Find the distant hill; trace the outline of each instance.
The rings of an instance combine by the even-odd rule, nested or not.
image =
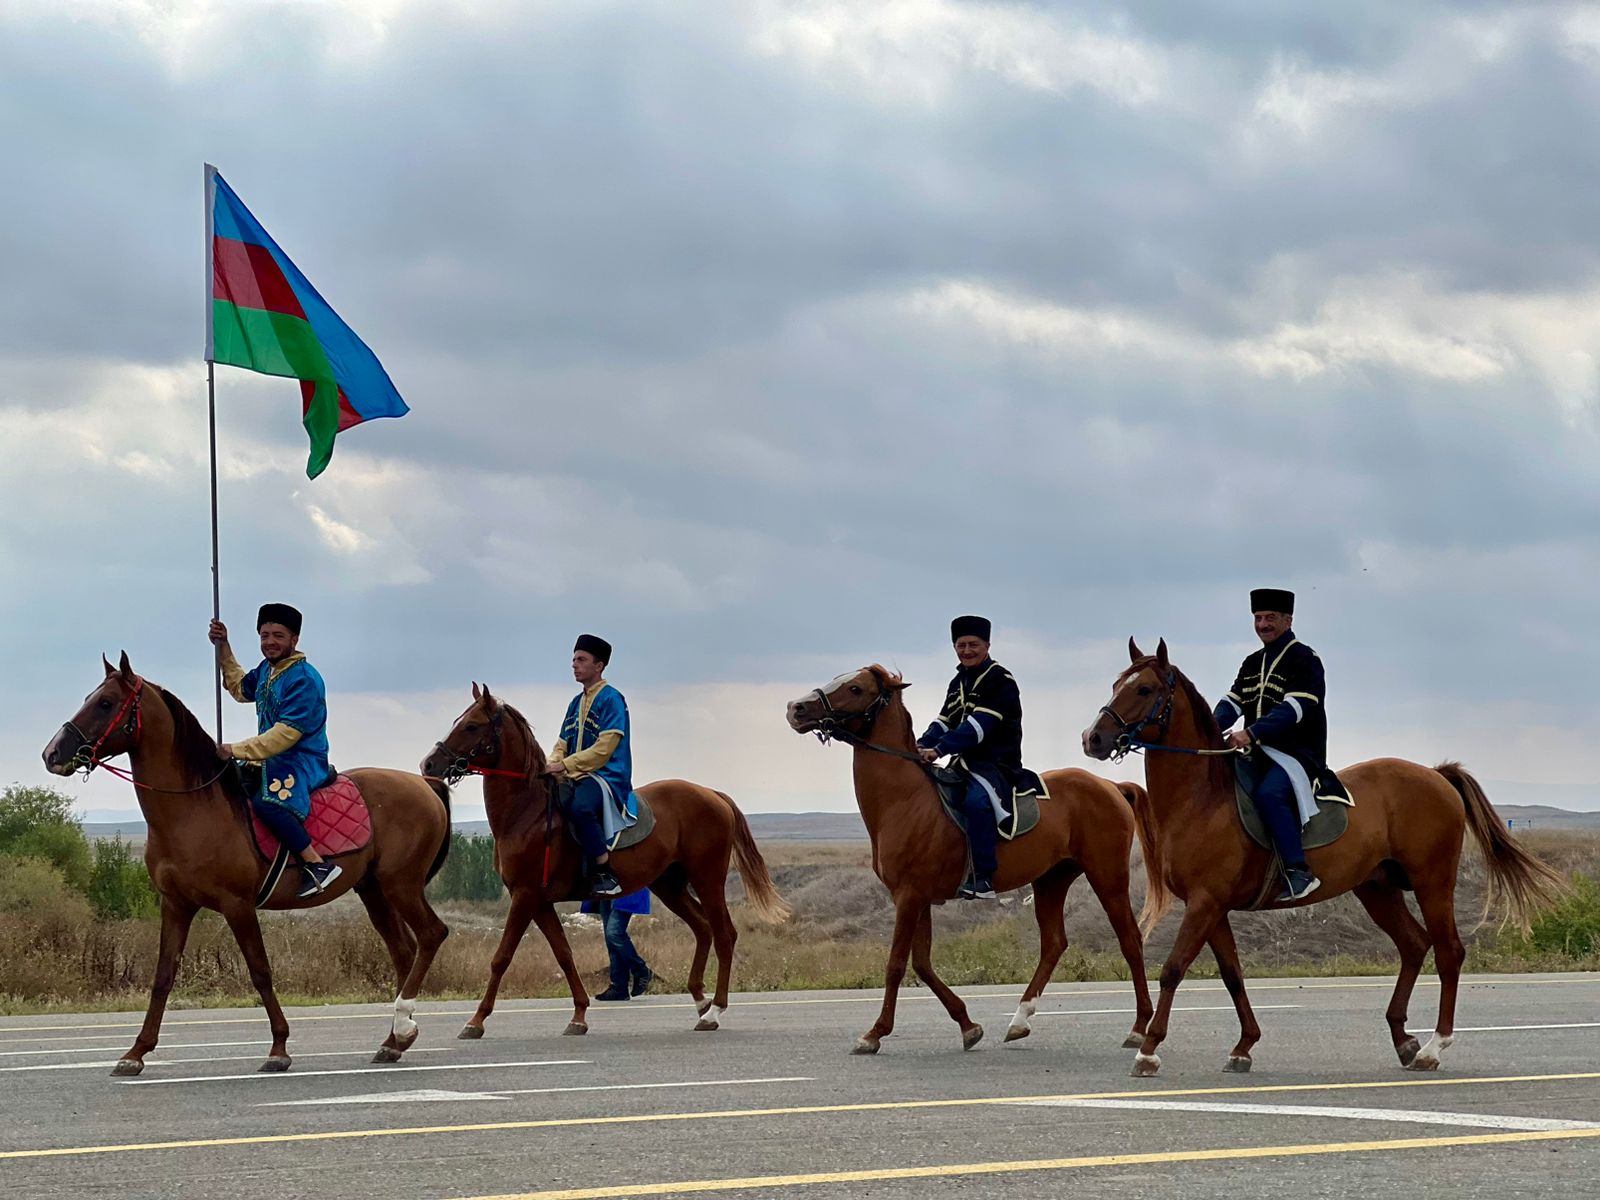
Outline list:
[[[866,831],[858,813],[813,812],[809,813],[747,813],[752,831],[759,841],[847,842],[868,840]],[[1560,831],[1600,830],[1600,812],[1576,812],[1546,805],[1501,804],[1496,806],[1498,812],[1519,830],[1526,828]],[[85,821],[82,827],[89,838],[119,837],[141,839],[145,836],[145,822],[135,817],[124,820]],[[489,832],[487,821],[458,821],[454,827],[465,834],[486,836]]]

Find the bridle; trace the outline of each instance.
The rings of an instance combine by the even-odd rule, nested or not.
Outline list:
[[[130,750],[138,745],[142,734],[142,704],[146,682],[142,677],[135,676],[132,684],[118,709],[98,738],[92,741],[71,721],[62,723],[62,731],[69,731],[79,739],[81,744],[67,764],[71,771],[82,771],[84,779],[100,768],[144,791],[175,795],[191,794],[207,790],[221,780],[233,764],[226,761],[216,775],[196,786],[182,789],[159,788],[139,781],[131,772],[103,760],[98,756],[106,742],[118,731],[131,739]]]
[[[813,700],[823,710],[811,732],[824,744],[837,740],[855,748],[868,750],[915,763],[925,769],[930,769],[929,765],[920,755],[872,743],[866,739],[879,715],[890,701],[891,692],[880,684],[880,691],[862,712],[842,712],[834,707],[822,688],[815,688],[804,700]]]
[[[466,751],[454,751],[441,740],[435,743],[432,753],[450,759],[439,776],[452,787],[468,775],[532,780],[532,747],[527,748],[527,762],[521,771],[477,765],[473,760],[482,758],[497,762],[501,753],[501,740],[505,711],[503,706],[495,709],[489,716],[479,739]]]
[[[1155,728],[1157,738],[1165,738],[1170,724],[1177,686],[1177,673],[1175,668],[1169,667],[1159,695],[1154,699],[1148,712],[1138,722],[1129,722],[1108,705],[1102,706],[1098,712],[1116,722],[1119,732],[1110,755],[1110,761],[1119,762],[1131,753],[1148,750],[1197,756],[1209,756],[1246,753],[1233,747],[1212,749],[1169,746],[1160,741],[1147,740],[1142,735],[1146,729]]]

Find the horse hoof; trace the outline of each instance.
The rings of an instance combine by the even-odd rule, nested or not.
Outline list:
[[[1132,1076],[1142,1078],[1153,1077],[1158,1074],[1161,1064],[1159,1056],[1154,1054],[1148,1055],[1141,1053],[1136,1055],[1131,1073]]]
[[[873,1055],[878,1054],[881,1042],[875,1038],[861,1037],[850,1052],[854,1055]]]
[[[484,1037],[485,1031],[483,1026],[468,1024],[457,1035],[458,1040],[477,1040]]]
[[[1031,1032],[1031,1028],[1026,1026],[1009,1026],[1003,1040],[1009,1042],[1022,1039],[1028,1037]]]
[[[980,1042],[984,1034],[983,1028],[978,1024],[962,1031],[962,1046],[964,1051],[970,1050]]]
[[[1223,1069],[1227,1073],[1250,1073],[1254,1062],[1249,1055],[1230,1055]]]
[[[1422,1048],[1416,1038],[1408,1038],[1406,1041],[1396,1046],[1396,1051],[1402,1066],[1410,1067]]]
[[[714,1019],[703,1017],[692,1029],[696,1032],[707,1032],[719,1030],[719,1022]]]
[[[399,1048],[381,1045],[372,1058],[372,1063],[389,1063],[398,1062],[401,1058],[403,1051]]]
[[[1436,1071],[1440,1068],[1440,1059],[1433,1055],[1426,1055],[1419,1053],[1406,1066],[1407,1070],[1423,1072]]]
[[[140,1060],[125,1058],[118,1061],[114,1066],[111,1075],[121,1077],[131,1077],[140,1075],[144,1068],[144,1063]]]
[[[257,1070],[261,1073],[279,1073],[287,1071],[290,1067],[292,1060],[288,1055],[275,1055],[267,1058]]]
[[[1129,1049],[1139,1049],[1143,1044],[1145,1036],[1141,1033],[1133,1032],[1126,1037],[1120,1048]]]
[[[568,1023],[563,1032],[562,1036],[579,1036],[586,1035],[588,1031],[588,1025],[579,1022],[573,1021]]]

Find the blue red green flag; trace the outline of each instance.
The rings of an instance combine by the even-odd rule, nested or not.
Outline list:
[[[211,298],[207,313],[206,360],[301,381],[304,426],[310,438],[307,477],[316,478],[330,462],[336,434],[370,419],[402,416],[409,410],[374,353],[333,310],[264,229],[213,166],[206,165],[207,256]]]

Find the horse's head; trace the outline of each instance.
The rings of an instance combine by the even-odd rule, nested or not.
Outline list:
[[[900,677],[879,666],[875,665],[845,674],[787,704],[787,723],[798,733],[815,733],[825,738],[840,734],[865,736],[879,713],[893,696],[908,686]]]
[[[1130,637],[1129,648],[1131,664],[1115,681],[1110,699],[1098,712],[1095,720],[1082,734],[1083,750],[1089,757],[1099,760],[1122,757],[1136,744],[1160,744],[1167,735],[1177,683],[1176,672],[1170,663],[1164,639],[1160,641],[1155,655],[1144,655]]]
[[[473,702],[456,720],[445,738],[437,742],[419,768],[422,775],[442,778],[453,785],[475,768],[488,768],[496,765],[501,754],[506,707],[498,698],[492,696],[488,687],[474,682],[472,686]]]
[[[145,684],[132,670],[127,654],[122,652],[118,666],[114,667],[103,657],[105,676],[100,685],[91,692],[71,719],[65,722],[43,751],[44,766],[55,775],[65,776],[132,749],[137,742],[141,726],[141,706]]]

